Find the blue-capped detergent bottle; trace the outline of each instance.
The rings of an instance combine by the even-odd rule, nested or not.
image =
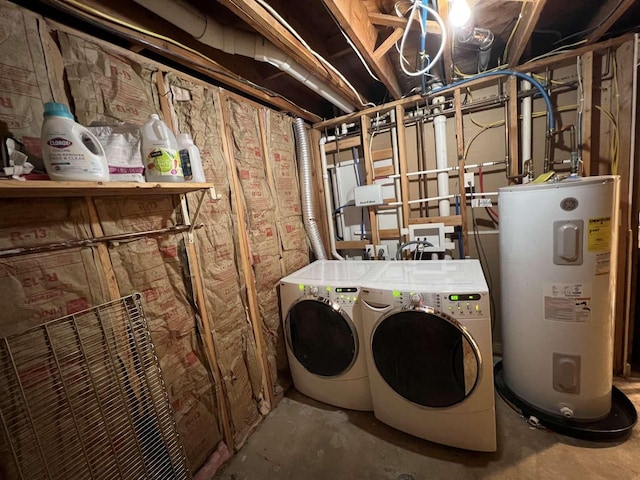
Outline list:
[[[87,128],[75,122],[73,117],[66,105],[55,102],[47,102],[44,106],[44,120],[41,133],[43,160],[48,174],[51,179],[57,181],[109,181],[109,168],[105,152],[98,140]]]

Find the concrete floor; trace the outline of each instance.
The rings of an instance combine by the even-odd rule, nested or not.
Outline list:
[[[376,420],[374,414],[337,409],[315,401],[292,390],[257,429],[244,446],[216,478],[225,480],[322,479],[340,480],[371,479],[405,480],[442,479],[552,479],[556,480],[627,479],[640,479],[640,427],[636,427],[627,441],[598,443],[579,440],[531,427],[496,394],[498,451],[491,454],[471,452],[439,445],[413,437],[393,429]],[[617,386],[628,395],[640,411],[640,378],[616,381]]]

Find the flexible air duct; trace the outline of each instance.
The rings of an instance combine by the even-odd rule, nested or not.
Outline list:
[[[301,189],[302,208],[303,220],[306,231],[309,237],[312,249],[317,259],[322,260],[327,260],[327,255],[320,234],[315,217],[315,211],[313,202],[312,179],[311,166],[308,139],[303,119],[297,118],[295,122],[295,130]]]

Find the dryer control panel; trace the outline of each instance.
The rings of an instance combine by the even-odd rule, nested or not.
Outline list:
[[[398,307],[415,304],[428,306],[457,318],[478,318],[490,316],[489,293],[436,293],[397,291],[393,291],[394,305]]]
[[[329,298],[333,302],[341,306],[352,306],[358,301],[359,291],[359,287],[327,286],[304,285],[300,284],[299,288],[304,295],[309,295],[319,297]]]

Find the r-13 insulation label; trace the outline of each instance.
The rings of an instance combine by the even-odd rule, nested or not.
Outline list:
[[[586,323],[590,321],[591,317],[591,283],[574,284],[546,283],[543,288],[544,308],[544,319],[547,320],[580,323]]]
[[[605,251],[610,250],[611,238],[611,217],[602,217],[598,218],[590,218],[588,221],[588,238],[587,243],[588,251],[592,252],[595,251]]]

